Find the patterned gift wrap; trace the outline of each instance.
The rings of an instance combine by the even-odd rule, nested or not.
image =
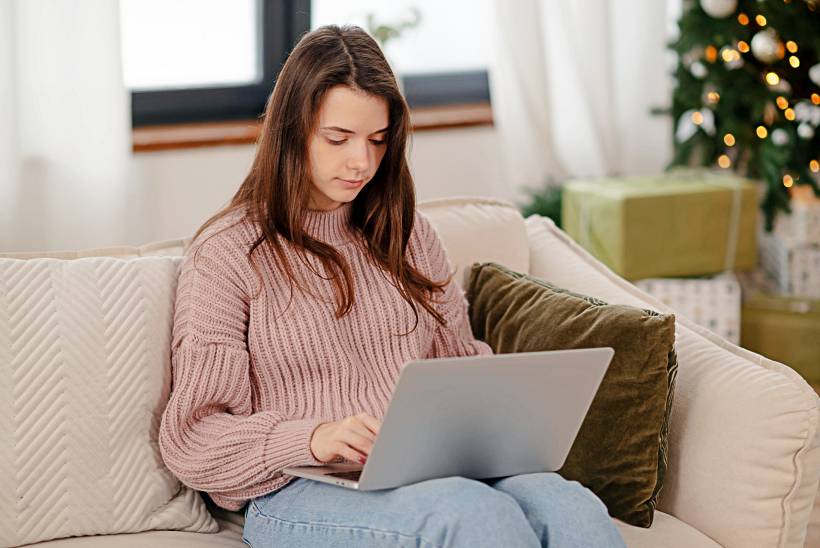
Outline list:
[[[759,238],[759,249],[761,265],[766,274],[774,280],[777,290],[784,294],[813,298],[820,298],[820,244],[814,243],[800,243],[793,237],[794,219],[778,221],[774,231],[770,232],[761,231]]]
[[[733,273],[724,273],[710,278],[655,278],[638,281],[634,284],[663,302],[678,313],[687,317],[699,325],[708,329],[734,344],[740,344],[740,326],[741,294],[738,280]]]
[[[792,213],[790,217],[791,225],[791,235],[796,243],[801,244],[820,244],[820,198],[814,196],[813,190],[807,185],[800,185],[792,189],[792,201],[791,203]]]

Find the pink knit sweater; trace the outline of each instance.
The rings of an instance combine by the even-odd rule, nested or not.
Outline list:
[[[165,464],[186,485],[209,494],[218,506],[238,511],[248,500],[284,487],[293,477],[280,473],[287,466],[322,464],[312,456],[308,442],[318,424],[365,412],[382,420],[402,366],[412,359],[492,353],[490,347],[472,337],[463,291],[452,281],[446,288],[445,301],[437,307],[449,325],[443,328],[420,306],[418,329],[403,337],[414,325],[414,313],[385,275],[370,262],[361,239],[349,225],[350,203],[331,211],[308,211],[307,232],[341,251],[352,270],[356,302],[348,315],[336,320],[333,284],[310,271],[289,246],[285,249],[293,271],[309,282],[324,303],[294,288],[290,304],[290,286],[273,250],[264,243],[254,253],[262,278],[257,276],[246,254],[262,228],[237,214],[220,220],[194,241],[181,265],[174,316],[172,346],[173,385],[171,397],[160,424],[159,443]],[[409,261],[434,281],[446,278],[450,265],[435,229],[423,214],[417,212],[408,251]],[[307,256],[313,267],[324,274],[320,260]],[[200,247],[195,270],[192,253]],[[207,236],[224,227],[229,228],[206,240]]]

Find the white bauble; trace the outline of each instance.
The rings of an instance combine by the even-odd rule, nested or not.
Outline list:
[[[778,128],[772,132],[771,137],[773,143],[778,146],[786,146],[789,142],[789,137],[787,132],[783,128]]]
[[[782,78],[781,77],[777,85],[771,86],[770,87],[771,90],[780,92],[784,94],[791,94],[792,90],[792,87],[789,82]]]
[[[751,50],[753,54],[759,61],[769,64],[773,63],[780,59],[782,54],[783,46],[777,34],[777,32],[770,28],[765,30],[761,31],[754,35],[751,41]]]
[[[697,125],[692,120],[692,114],[697,111],[691,109],[684,112],[679,119],[675,136],[677,142],[682,143],[686,141],[696,133],[697,129]]]
[[[820,106],[811,104],[808,100],[797,101],[794,107],[795,117],[798,122],[805,122],[815,127],[820,126]]]
[[[799,137],[806,140],[811,140],[814,136],[814,130],[809,124],[804,122],[799,125],[797,129],[797,133]]]
[[[820,62],[810,68],[808,72],[810,79],[818,86],[820,86]]]
[[[701,62],[697,61],[692,63],[690,67],[690,72],[697,78],[701,79],[705,77],[708,73],[707,68]]]
[[[715,136],[715,127],[714,112],[710,109],[704,108],[700,110],[703,117],[702,123],[700,124],[702,129],[710,136]]]
[[[737,0],[700,0],[701,7],[705,13],[714,18],[723,18],[733,14],[737,7]]]

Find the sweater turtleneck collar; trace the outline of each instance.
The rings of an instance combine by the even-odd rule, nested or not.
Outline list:
[[[347,202],[332,210],[327,210],[307,209],[305,213],[305,220],[304,229],[311,236],[326,243],[333,244],[341,244],[350,241],[353,237],[353,230],[350,224],[350,220],[352,209],[352,202]]]

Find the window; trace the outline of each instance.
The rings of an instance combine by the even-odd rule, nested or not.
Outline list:
[[[253,119],[259,116],[287,54],[303,33],[322,24],[357,24],[367,30],[367,15],[371,13],[377,22],[392,23],[417,9],[421,15],[420,23],[386,45],[386,52],[395,70],[401,74],[406,98],[411,106],[489,102],[486,45],[481,38],[489,29],[490,0],[452,0],[445,2],[426,0],[385,2],[377,0],[177,0],[120,0],[124,79],[132,94],[132,119],[135,126],[197,121]]]
[[[412,107],[456,103],[490,102],[487,69],[490,54],[488,36],[491,31],[492,0],[394,0],[387,2],[380,0],[312,0],[311,29],[326,24],[354,24],[368,30],[368,15],[372,16],[374,24],[388,24],[395,27],[397,23],[414,21],[419,16],[417,25],[403,30],[399,37],[386,43],[385,52],[395,71],[402,75],[407,101]]]
[[[120,0],[122,23],[123,75],[132,92],[132,120],[134,126],[180,122],[255,118],[262,112],[278,71],[292,45],[309,26],[309,0]]]

